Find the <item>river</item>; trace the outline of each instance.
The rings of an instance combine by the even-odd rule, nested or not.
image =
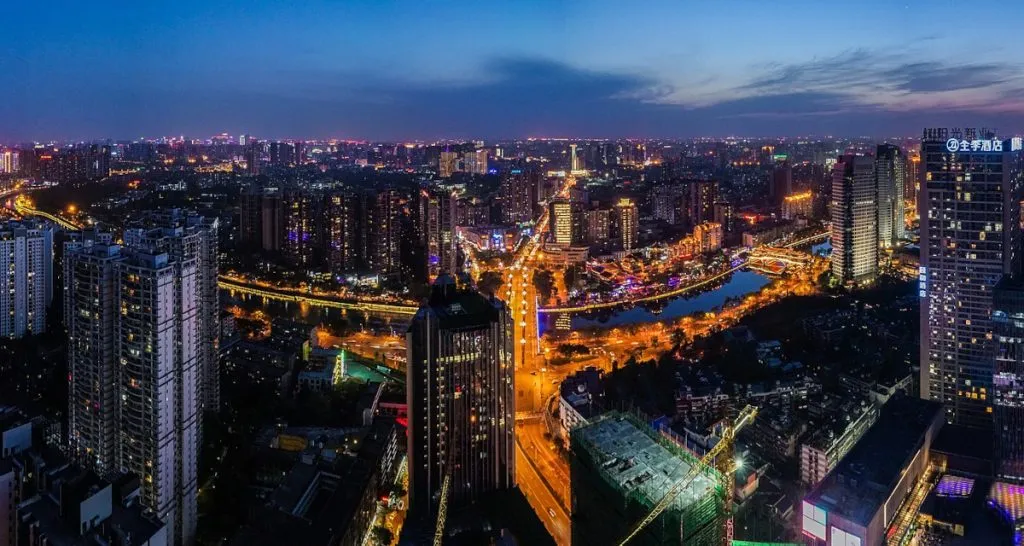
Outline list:
[[[633,324],[655,322],[678,319],[696,312],[706,312],[722,306],[727,299],[743,297],[756,292],[771,282],[770,278],[763,274],[747,270],[742,270],[734,273],[718,286],[712,289],[640,305],[628,306],[584,312],[549,314],[542,316],[543,327],[545,331],[556,330],[614,327]]]

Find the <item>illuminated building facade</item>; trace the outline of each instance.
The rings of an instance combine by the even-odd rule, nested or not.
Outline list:
[[[993,356],[993,290],[1003,275],[1017,272],[1020,262],[1020,213],[1022,152],[984,132],[927,129],[921,145],[922,182],[918,208],[921,218],[921,248],[919,282],[921,325],[920,378],[921,397],[945,404],[947,421],[957,424],[987,429],[992,426],[994,361]]]
[[[314,250],[317,243],[317,228],[321,212],[318,196],[308,191],[300,189],[289,189],[283,193],[283,209],[284,235],[282,239],[282,250],[285,257],[292,265],[302,268],[312,266]]]
[[[689,209],[689,221],[694,225],[714,220],[714,205],[718,198],[718,182],[711,180],[696,180],[689,183],[689,197],[688,201]]]
[[[586,240],[589,244],[602,243],[607,241],[610,237],[611,215],[611,211],[606,209],[595,209],[584,212],[586,228]]]
[[[484,493],[515,487],[514,437],[515,407],[513,376],[513,328],[509,311],[501,301],[486,297],[468,287],[458,286],[450,275],[444,274],[434,281],[430,297],[414,317],[407,334],[407,398],[409,417],[408,441],[410,510],[433,515],[436,509],[436,497],[447,473],[451,473],[450,504],[457,505],[475,501]]]
[[[438,166],[438,176],[442,178],[449,178],[451,175],[459,170],[459,156],[458,152],[450,151],[445,150],[445,151],[440,152]]]
[[[515,169],[502,177],[500,192],[501,196],[502,219],[504,223],[512,225],[532,222],[534,218],[534,209],[538,200],[538,190],[539,172]]]
[[[1020,277],[1005,276],[997,285],[993,293],[994,309],[992,315],[995,345],[995,370],[992,387],[995,448],[995,459],[998,465],[997,474],[1002,479],[1024,484],[1024,283]]]
[[[488,171],[488,153],[486,149],[478,149],[464,153],[463,163],[465,172],[478,175],[486,175]]]
[[[694,227],[693,235],[699,247],[700,252],[713,252],[721,249],[723,241],[723,232],[721,224],[710,222],[705,222]]]
[[[871,157],[848,155],[842,157],[833,168],[832,199],[832,241],[831,268],[832,274],[845,284],[859,284],[872,281],[876,277],[878,264],[877,221],[877,203],[875,190],[874,161]]]
[[[782,200],[781,215],[783,219],[790,220],[800,217],[806,218],[810,218],[813,212],[814,197],[811,191],[807,191],[788,195]]]
[[[10,339],[20,338],[26,335],[39,334],[45,332],[47,312],[53,293],[53,245],[54,229],[42,223],[25,223],[12,221],[0,225],[0,337]]]
[[[878,243],[883,248],[889,248],[905,237],[904,220],[904,187],[906,175],[906,157],[898,146],[883,144],[877,147],[875,161],[875,169],[878,210],[877,214],[878,236]]]
[[[552,241],[557,244],[562,245],[569,245],[573,243],[573,205],[569,200],[557,199],[550,202],[550,217]]]
[[[718,201],[714,203],[714,222],[722,225],[724,231],[731,232],[734,228],[734,208],[731,202],[725,201]]]
[[[435,190],[422,190],[420,197],[420,217],[427,258],[428,279],[432,280],[442,272],[457,273],[456,262],[457,257],[455,223],[457,198],[453,195],[451,191],[439,188]]]
[[[636,248],[638,244],[639,226],[638,208],[631,199],[623,198],[615,205],[616,221],[622,250],[630,251]]]

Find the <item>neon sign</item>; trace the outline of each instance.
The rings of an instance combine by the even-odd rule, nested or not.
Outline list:
[[[1003,144],[1001,140],[995,139],[975,139],[971,140],[951,138],[946,141],[946,149],[951,152],[1003,152]]]

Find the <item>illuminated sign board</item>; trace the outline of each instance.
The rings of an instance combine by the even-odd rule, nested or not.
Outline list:
[[[949,138],[946,143],[947,150],[951,152],[1003,152],[1003,144],[1001,140],[995,139],[977,139],[969,140],[963,139]]]
[[[853,534],[844,531],[835,527],[832,527],[831,534],[831,539],[829,542],[829,546],[861,546],[861,539]]]
[[[802,507],[802,529],[804,533],[822,540],[826,540],[826,519],[827,515],[826,511],[803,500]]]
[[[1010,151],[1019,151],[1024,149],[1024,138],[1020,137],[1013,137],[1010,142],[1011,142],[1010,147]]]

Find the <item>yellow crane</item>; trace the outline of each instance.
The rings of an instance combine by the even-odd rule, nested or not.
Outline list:
[[[446,468],[446,472],[440,493],[440,498],[435,533],[433,541],[433,546],[441,546],[443,540],[446,517],[447,507],[451,477],[451,471]]]
[[[700,460],[700,464],[694,465],[684,477],[674,485],[654,507],[618,545],[625,546],[669,507],[700,473],[704,466],[714,466],[723,475],[726,499],[723,535],[723,543],[728,546],[732,540],[732,499],[735,477],[734,444],[736,432],[753,421],[758,411],[756,407],[747,405],[739,414],[733,423],[724,427],[720,441]]]

